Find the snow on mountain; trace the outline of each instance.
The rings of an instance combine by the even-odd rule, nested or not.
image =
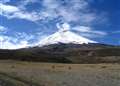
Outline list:
[[[98,43],[96,42],[91,40],[76,34],[75,33],[70,31],[70,26],[68,24],[64,23],[62,26],[58,25],[57,26],[59,29],[57,32],[47,37],[40,41],[39,46],[47,45],[59,43],[68,43],[81,44],[86,43],[84,44],[93,43]]]

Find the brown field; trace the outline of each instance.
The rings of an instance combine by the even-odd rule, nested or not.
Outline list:
[[[48,63],[30,62],[26,62],[7,60],[1,60],[0,63],[0,86],[120,86],[120,64],[68,64]]]

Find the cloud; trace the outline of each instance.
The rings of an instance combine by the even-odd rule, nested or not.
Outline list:
[[[35,38],[35,36],[30,34],[28,34],[24,32],[16,32],[14,33],[16,38],[21,39],[27,40],[28,41]]]
[[[53,18],[61,16],[63,21],[65,22],[78,21],[80,18],[79,11],[85,9],[86,5],[87,7],[87,2],[83,0],[73,0],[67,1],[69,0],[61,1],[62,2],[55,0],[44,0],[43,4],[45,7],[45,13],[49,14],[45,17],[49,16],[47,17],[53,17]],[[63,3],[66,5],[61,4]]]
[[[21,9],[26,10],[26,6],[30,4],[38,3],[42,0],[38,1],[40,0],[20,0],[18,4],[18,7]]]
[[[24,0],[20,1],[23,6],[28,5],[30,3],[36,3],[40,1],[38,0]]]
[[[13,34],[15,35],[14,36],[0,35],[0,48],[3,49],[15,49],[29,47],[35,45],[35,43],[30,43],[30,39],[31,40],[35,38],[34,35],[30,35],[23,32],[24,33],[17,32]]]
[[[2,11],[1,15],[5,16],[10,19],[12,18],[16,18],[25,19],[31,21],[45,20],[49,20],[60,17],[62,18],[62,21],[67,22],[75,22],[79,21],[83,22],[87,22],[87,23],[92,21],[97,17],[93,14],[95,13],[83,12],[83,10],[87,10],[88,3],[86,2],[88,1],[80,0],[73,0],[69,1],[65,0],[66,1],[49,0],[43,0],[43,6],[42,11],[38,12],[35,11],[31,12],[27,12],[27,10],[25,9],[23,10],[19,8],[21,6],[22,8],[26,8],[25,6],[30,3],[34,3],[36,2],[37,4],[38,0],[24,0],[26,1],[22,1],[22,2],[17,8],[17,6],[2,4],[1,2],[0,6],[0,10],[2,10]],[[61,4],[63,3],[67,5],[65,5]]]
[[[0,25],[0,33],[6,33],[8,29],[5,27]]]
[[[10,36],[0,34],[0,49],[14,49],[25,48],[39,45],[39,43],[43,37],[44,38],[48,36],[46,35],[41,34],[43,33],[38,32],[36,36],[32,34],[28,34],[24,32],[15,32],[13,35],[15,36],[12,36],[8,35]]]
[[[10,0],[1,0],[0,3],[6,3],[12,1]]]
[[[38,21],[47,21],[52,20],[58,18],[63,22],[78,22],[82,24],[90,24],[94,21],[97,21],[97,19],[101,20],[100,19],[100,14],[98,18],[98,16],[98,14],[94,11],[91,12],[89,6],[89,2],[84,0],[45,0],[41,1],[37,0],[24,0],[17,6],[2,4],[1,2],[0,10],[2,10],[2,13],[0,13],[1,15],[5,16],[10,19],[15,18],[24,19],[35,22]],[[36,10],[39,10],[36,12],[35,10],[30,12],[27,12],[26,6],[30,3],[32,4],[35,3],[39,3],[43,5],[39,7],[41,8]],[[103,20],[103,15],[102,18]]]
[[[27,5],[31,3],[39,3],[41,1],[39,0],[22,0],[19,2],[25,5]]]
[[[94,24],[92,23],[101,19],[101,18],[104,19],[108,19],[103,17],[106,17],[105,15],[103,16],[101,12],[101,14],[99,14],[95,11],[90,8],[89,5],[89,0],[66,0],[62,1],[54,0],[44,0],[43,5],[45,7],[44,9],[44,13],[47,15],[43,17],[46,17],[52,19],[57,17],[61,17],[61,21],[66,22],[77,22],[77,23],[79,22],[81,24],[87,24],[85,25]],[[104,22],[106,21],[101,21]]]
[[[9,19],[15,18],[24,19],[31,21],[36,21],[40,19],[39,15],[35,12],[29,13],[25,11],[21,10],[15,6],[10,5],[6,5],[1,3],[0,6],[0,11],[1,9],[0,14],[0,15],[5,16]]]
[[[76,26],[71,29],[77,31],[82,35],[88,37],[92,37],[93,38],[98,37],[102,37],[107,35],[108,33],[103,31],[95,30],[90,27],[86,26]]]
[[[13,6],[7,5],[1,3],[0,6],[1,12],[6,12],[10,13],[19,12],[20,11],[17,7]]]
[[[70,25],[67,23],[63,23],[61,26],[58,22],[56,25],[60,32],[61,30],[62,32],[65,31],[70,30]]]
[[[7,36],[0,35],[0,48],[3,49],[14,49],[23,48],[29,46],[28,42],[24,40],[20,40],[19,42],[15,43],[13,43],[19,40],[16,38],[11,37]]]

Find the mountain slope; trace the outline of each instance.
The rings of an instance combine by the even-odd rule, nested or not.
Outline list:
[[[69,43],[80,44],[86,43],[84,44],[93,43],[98,43],[94,41],[93,41],[81,36],[74,33],[70,31],[70,26],[66,25],[68,24],[63,24],[63,25],[61,28],[59,25],[59,30],[55,33],[47,37],[40,41],[39,46],[47,45],[61,43],[67,43],[65,44]]]
[[[54,44],[48,45],[41,47],[36,46],[36,47],[27,48],[15,50],[0,50],[0,59],[8,59],[21,60],[32,61],[47,62],[64,63],[120,63],[120,47],[113,46],[101,44],[92,44],[94,43],[86,44],[69,44],[57,43],[59,44]]]
[[[60,42],[63,43],[69,43],[80,44],[87,43],[85,44],[92,43],[96,43],[96,42],[83,37],[73,33],[69,31],[65,32],[64,33],[62,32],[57,32],[40,41],[40,46],[43,45],[55,44]]]

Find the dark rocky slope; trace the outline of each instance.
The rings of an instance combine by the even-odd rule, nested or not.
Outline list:
[[[33,47],[21,49],[13,50],[0,50],[0,59],[8,59],[21,60],[32,61],[47,62],[64,63],[120,63],[120,46],[114,46],[102,44],[91,44],[93,43],[87,44],[68,44],[58,43],[60,44],[46,45],[48,46],[38,47]]]

